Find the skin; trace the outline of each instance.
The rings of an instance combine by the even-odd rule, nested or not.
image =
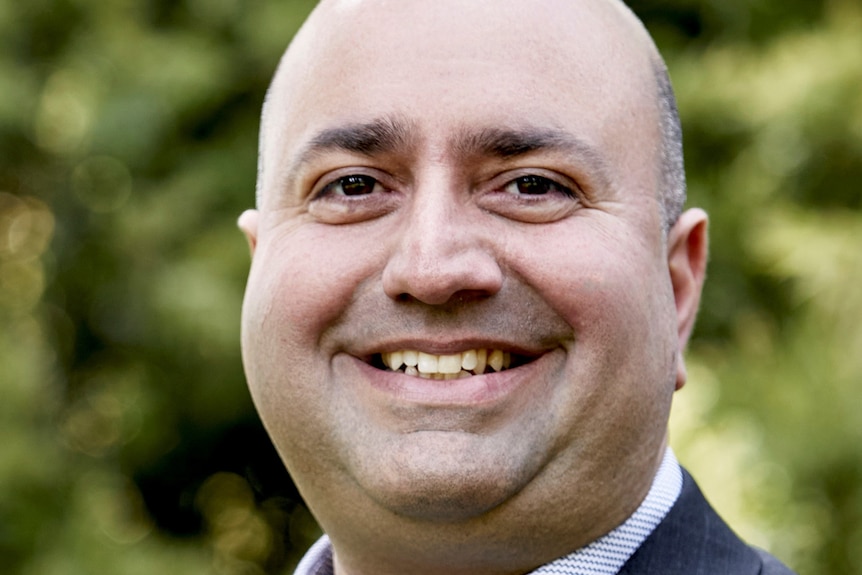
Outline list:
[[[658,201],[660,180],[658,110],[652,64],[659,55],[638,21],[620,4],[601,0],[555,1],[323,1],[288,49],[274,80],[263,120],[259,207],[239,219],[254,254],[243,311],[243,356],[251,392],[264,423],[312,512],[333,541],[338,574],[523,573],[587,544],[624,521],[644,498],[663,454],[672,393],[686,382],[682,353],[697,311],[706,260],[706,215],[689,209],[666,234]],[[380,369],[375,355],[407,348],[447,354],[477,347],[505,349],[525,362],[509,370],[450,382],[425,380]]]

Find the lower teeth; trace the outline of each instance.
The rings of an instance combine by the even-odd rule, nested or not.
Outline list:
[[[430,373],[426,373],[420,372],[415,366],[406,366],[398,370],[389,370],[394,372],[428,379],[443,380],[461,379],[474,376],[475,375],[482,375],[470,371],[462,370],[458,373],[454,374]],[[505,371],[504,367],[499,371]]]

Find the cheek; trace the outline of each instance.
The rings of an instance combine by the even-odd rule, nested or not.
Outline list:
[[[670,281],[660,255],[645,249],[641,242],[624,242],[625,234],[593,234],[588,242],[572,236],[555,244],[567,248],[545,253],[540,259],[533,251],[519,253],[512,261],[524,262],[517,271],[572,328],[574,333],[573,368],[600,375],[594,385],[611,385],[619,380],[631,385],[663,383],[676,346],[675,309]]]
[[[274,234],[271,240],[265,238],[258,247],[250,275],[245,308],[249,320],[255,323],[264,332],[277,335],[277,339],[287,345],[315,345],[321,334],[349,305],[357,286],[374,273],[375,256],[371,250],[360,252],[351,248],[357,244],[349,238],[341,238],[339,234],[328,233],[322,226],[303,226],[289,234]]]
[[[373,253],[366,251],[364,259],[354,250],[344,249],[345,243],[324,234],[313,226],[305,226],[280,235],[274,232],[269,237],[262,236],[255,254],[243,303],[242,336],[243,358],[251,391],[262,410],[273,409],[270,405],[296,405],[304,402],[302,394],[318,385],[328,370],[328,359],[335,350],[321,348],[322,335],[350,306],[356,287],[374,271]]]
[[[326,330],[341,317],[350,306],[357,286],[375,273],[375,255],[372,250],[359,251],[345,248],[345,242],[307,226],[287,234],[261,238],[256,250],[243,304],[242,331],[243,361],[251,394],[263,421],[280,451],[289,467],[300,465],[304,458],[294,454],[322,443],[326,428],[320,422],[333,407],[327,404],[330,360],[335,350],[327,347]]]
[[[570,251],[562,250],[540,258],[533,252],[520,254],[516,261],[525,262],[518,271],[576,331],[591,331],[604,327],[609,329],[621,323],[639,323],[648,318],[638,317],[647,312],[656,296],[655,269],[642,257],[616,249],[604,249],[595,241],[588,246],[578,248],[575,243]]]
[[[674,354],[676,335],[673,321],[674,309],[669,283],[662,277],[660,264],[643,254],[623,253],[594,249],[562,262],[558,260],[540,272],[544,283],[544,297],[574,330],[574,342],[569,352],[566,380],[573,383],[561,391],[560,405],[570,406],[561,416],[565,433],[563,442],[572,441],[569,432],[576,432],[578,445],[592,445],[594,454],[610,450],[617,456],[646,443],[652,446],[662,438],[674,387]]]

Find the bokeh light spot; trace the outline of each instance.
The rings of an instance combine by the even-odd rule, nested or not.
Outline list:
[[[107,156],[97,156],[86,159],[75,168],[72,174],[72,187],[79,201],[90,210],[97,213],[105,213],[119,209],[129,198],[132,187],[132,177],[129,170],[125,164],[114,158]]]

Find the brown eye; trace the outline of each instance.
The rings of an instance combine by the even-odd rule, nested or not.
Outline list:
[[[541,176],[531,175],[527,175],[518,178],[512,181],[505,186],[504,190],[510,193],[518,195],[536,195],[561,194],[570,197],[574,195],[570,189],[547,178]]]
[[[372,194],[378,186],[377,180],[369,176],[363,175],[348,175],[340,178],[325,186],[320,195],[326,195],[331,194],[345,196],[360,196]]]
[[[402,196],[398,191],[388,188],[376,178],[366,173],[359,172],[349,173],[347,168],[339,173],[346,175],[333,174],[321,182],[323,186],[310,195],[307,205],[309,214],[320,222],[335,225],[357,223],[380,217],[396,209]]]

